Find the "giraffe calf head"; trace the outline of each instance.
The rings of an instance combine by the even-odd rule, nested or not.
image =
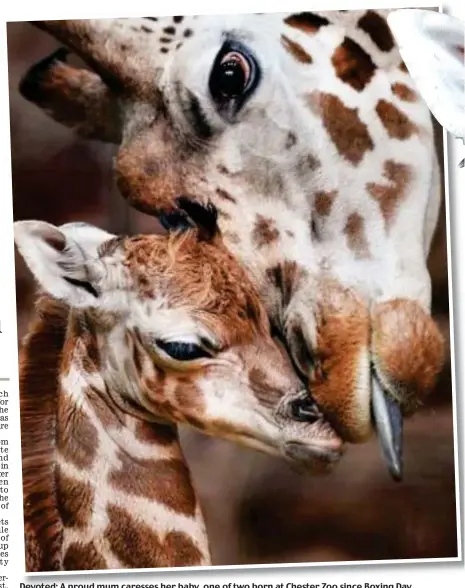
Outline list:
[[[268,319],[257,292],[241,266],[224,246],[215,225],[214,209],[188,210],[192,227],[162,235],[143,235],[131,237],[117,237],[89,225],[74,223],[58,227],[39,221],[23,221],[15,224],[15,239],[20,252],[41,286],[52,296],[64,300],[71,308],[68,338],[72,337],[72,352],[67,354],[65,369],[92,372],[89,377],[102,377],[107,385],[109,400],[125,410],[145,419],[188,424],[209,434],[223,437],[274,454],[279,454],[313,469],[325,468],[341,455],[341,442],[314,404],[303,399],[303,386],[281,344],[272,337]],[[289,399],[297,399],[297,409],[289,410]]]

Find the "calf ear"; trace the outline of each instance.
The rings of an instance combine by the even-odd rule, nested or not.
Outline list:
[[[14,238],[19,251],[37,281],[44,290],[53,297],[64,300],[72,307],[88,307],[95,306],[98,301],[98,277],[95,267],[91,268],[89,261],[96,260],[98,247],[113,236],[97,228],[82,224],[70,224],[59,227],[40,221],[19,221],[14,224]]]
[[[404,9],[391,12],[388,17],[388,22],[399,46],[401,56],[419,91],[432,113],[441,125],[454,136],[465,140],[465,111],[464,88],[465,81],[464,48],[465,23],[448,15],[429,10],[411,9]]]

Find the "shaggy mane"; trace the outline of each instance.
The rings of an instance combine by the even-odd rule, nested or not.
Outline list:
[[[19,358],[22,458],[26,561],[27,572],[44,571],[55,571],[61,569],[62,524],[57,505],[55,483],[54,458],[56,439],[56,424],[58,389],[58,377],[68,318],[68,306],[44,295],[36,302],[36,312],[21,346]]]

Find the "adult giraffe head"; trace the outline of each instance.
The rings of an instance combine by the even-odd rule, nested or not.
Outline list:
[[[204,203],[210,198],[218,208],[220,224],[227,246],[241,260],[258,287],[274,326],[282,332],[297,369],[308,379],[310,393],[346,441],[364,442],[376,427],[388,454],[394,476],[400,477],[401,415],[413,412],[431,390],[442,365],[442,339],[430,316],[431,286],[426,261],[439,211],[440,181],[434,146],[430,113],[417,94],[399,55],[383,13],[369,10],[281,14],[36,22],[80,56],[93,71],[70,67],[62,50],[32,68],[21,84],[23,95],[83,136],[118,143],[115,171],[121,193],[138,209],[159,216],[166,227],[190,222],[175,202],[182,193]]]

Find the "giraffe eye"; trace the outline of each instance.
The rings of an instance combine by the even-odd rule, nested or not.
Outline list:
[[[213,98],[221,110],[226,108],[234,114],[238,111],[246,99],[253,91],[257,86],[259,79],[259,68],[256,59],[245,46],[238,42],[226,41],[217,56],[212,69],[209,82],[210,91]]]
[[[193,343],[170,341],[165,341],[158,339],[156,341],[157,346],[165,353],[173,359],[180,361],[191,361],[203,358],[211,358],[211,353],[199,345]]]
[[[215,83],[219,94],[225,99],[236,97],[243,93],[246,89],[251,77],[251,65],[244,55],[236,51],[231,51],[222,57],[215,71]]]

